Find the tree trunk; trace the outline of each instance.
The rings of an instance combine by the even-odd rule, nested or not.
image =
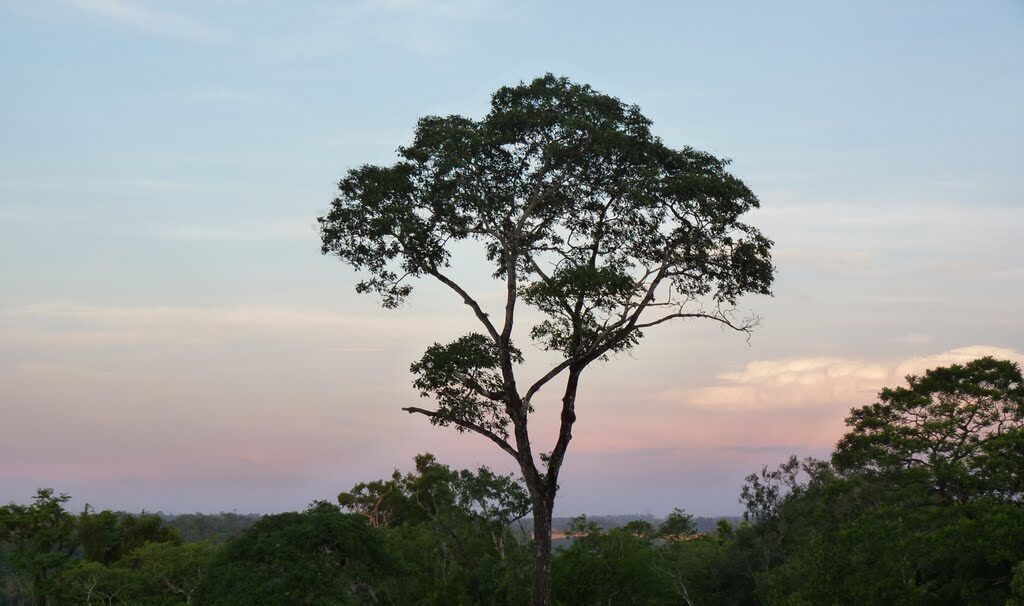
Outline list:
[[[552,508],[541,499],[539,503],[535,500],[533,507],[533,577],[532,602],[533,606],[551,606],[552,578],[552,541],[551,537],[552,525]]]

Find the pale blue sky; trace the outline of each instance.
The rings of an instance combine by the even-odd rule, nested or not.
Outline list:
[[[741,476],[790,453],[823,455],[841,432],[844,411],[908,370],[983,351],[1019,357],[1024,349],[1024,200],[1020,186],[1024,149],[1024,5],[1015,0],[975,2],[506,2],[483,0],[370,0],[351,2],[76,0],[0,1],[0,500],[25,499],[37,485],[50,485],[98,505],[136,509],[272,511],[293,508],[409,463],[414,453],[430,450],[451,463],[508,465],[484,443],[427,426],[397,410],[414,398],[406,370],[426,345],[464,331],[463,308],[439,290],[426,288],[403,310],[388,313],[352,291],[354,277],[333,259],[320,257],[315,225],[343,171],[364,162],[389,163],[422,114],[482,115],[493,89],[551,71],[639,104],[669,145],[692,145],[734,159],[733,169],[762,199],[763,209],[750,218],[777,242],[777,297],[744,302],[766,319],[750,343],[707,326],[677,324],[653,335],[637,352],[594,373],[584,387],[580,426],[567,466],[560,512],[665,512],[677,505],[698,513],[734,512]]]

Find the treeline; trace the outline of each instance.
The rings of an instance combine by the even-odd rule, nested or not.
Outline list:
[[[0,596],[0,605],[45,603],[51,586],[63,586],[63,590],[50,593],[58,603],[78,603],[73,599],[75,585],[85,589],[85,603],[107,603],[134,593],[169,594],[169,600],[152,602],[173,604],[175,594],[188,602],[202,567],[215,548],[254,525],[261,515],[229,513],[168,515],[161,512],[134,514],[106,510],[97,512],[87,505],[82,513],[73,516],[63,508],[69,497],[49,489],[39,490],[30,505],[9,504],[0,511]]]
[[[223,512],[216,514],[193,513],[189,514],[165,514],[161,512],[156,512],[168,525],[176,530],[184,542],[196,542],[207,541],[218,544],[223,543],[247,529],[257,522],[262,516],[258,514],[241,514],[230,512]]]
[[[651,514],[617,514],[615,515],[588,515],[587,519],[603,530],[611,530],[623,527],[630,523],[639,521],[648,523],[656,527],[664,522],[666,518],[659,518]],[[718,516],[714,517],[700,516],[693,516],[692,521],[696,532],[706,533],[715,531],[722,519],[733,525],[742,522],[742,516]],[[569,517],[552,517],[552,530],[559,532],[566,532],[577,518]],[[530,524],[525,527],[531,528]]]
[[[1016,364],[985,358],[966,364],[931,370],[902,387],[882,390],[877,403],[851,411],[847,432],[828,461],[793,458],[748,476],[739,496],[746,509],[743,522],[718,521],[714,531],[699,533],[693,518],[679,509],[663,520],[641,518],[604,528],[582,516],[566,527],[576,539],[556,550],[553,565],[555,602],[563,605],[774,604],[1024,605],[1024,381]],[[421,454],[412,472],[358,484],[339,495],[337,504],[317,501],[305,511],[265,516],[220,546],[210,542],[189,543],[160,516],[87,511],[74,516],[63,509],[66,497],[42,490],[32,504],[0,507],[0,539],[8,562],[5,577],[8,604],[265,605],[324,604],[462,605],[521,605],[529,602],[531,545],[516,528],[529,510],[529,498],[517,480],[487,470],[455,470]]]

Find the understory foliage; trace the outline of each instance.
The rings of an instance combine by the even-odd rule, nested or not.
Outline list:
[[[581,516],[570,523],[567,542],[553,552],[553,603],[565,606],[630,605],[980,605],[1024,606],[1024,492],[1020,489],[1024,446],[1024,380],[1016,363],[986,358],[910,376],[906,386],[882,390],[876,403],[851,410],[848,429],[829,461],[792,458],[748,476],[740,494],[746,519],[735,526],[722,519],[714,532],[697,533],[692,517],[678,508],[657,524],[643,518],[609,530]],[[65,511],[66,496],[42,489],[30,504],[0,506],[0,568],[3,604],[65,604],[214,605],[255,604],[522,605],[531,602],[531,540],[523,525],[531,499],[519,480],[486,469],[454,470],[426,454],[416,457],[413,471],[357,484],[338,495],[338,505],[317,501],[305,511],[265,516],[219,547],[209,542],[186,543],[159,517],[86,509],[78,516]]]

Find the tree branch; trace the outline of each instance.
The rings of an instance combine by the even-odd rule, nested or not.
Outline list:
[[[737,324],[722,315],[711,314],[700,312],[680,312],[666,315],[653,321],[635,324],[632,328],[639,329],[655,326],[671,319],[696,317],[710,319],[718,322],[730,328],[739,332],[750,332],[757,323],[756,318],[750,321],[742,324]]]
[[[411,414],[421,414],[430,418],[449,422],[457,425],[463,428],[477,433],[489,439],[496,444],[503,450],[518,460],[519,456],[518,452],[505,440],[493,432],[477,424],[467,421],[454,418],[438,412],[416,407],[404,407],[401,409]]]
[[[504,391],[490,390],[487,389],[477,381],[471,377],[467,376],[456,376],[455,379],[463,386],[480,396],[496,402],[500,402],[505,401],[506,395]]]
[[[576,420],[575,403],[580,375],[582,371],[582,367],[571,366],[562,400],[558,438],[549,458],[546,480],[550,494],[554,494],[557,489],[557,481],[567,448],[572,437],[572,428]]]
[[[489,334],[496,343],[500,342],[500,336],[488,316],[482,309],[475,299],[470,296],[467,291],[455,282],[434,268],[428,268],[425,272],[434,277],[457,293],[463,298],[463,302],[472,309],[475,315],[487,330]]]
[[[544,385],[559,375],[563,371],[571,365],[574,360],[572,357],[561,362],[555,366],[533,384],[526,393],[523,399],[524,402],[528,403],[534,394],[540,390]]]

